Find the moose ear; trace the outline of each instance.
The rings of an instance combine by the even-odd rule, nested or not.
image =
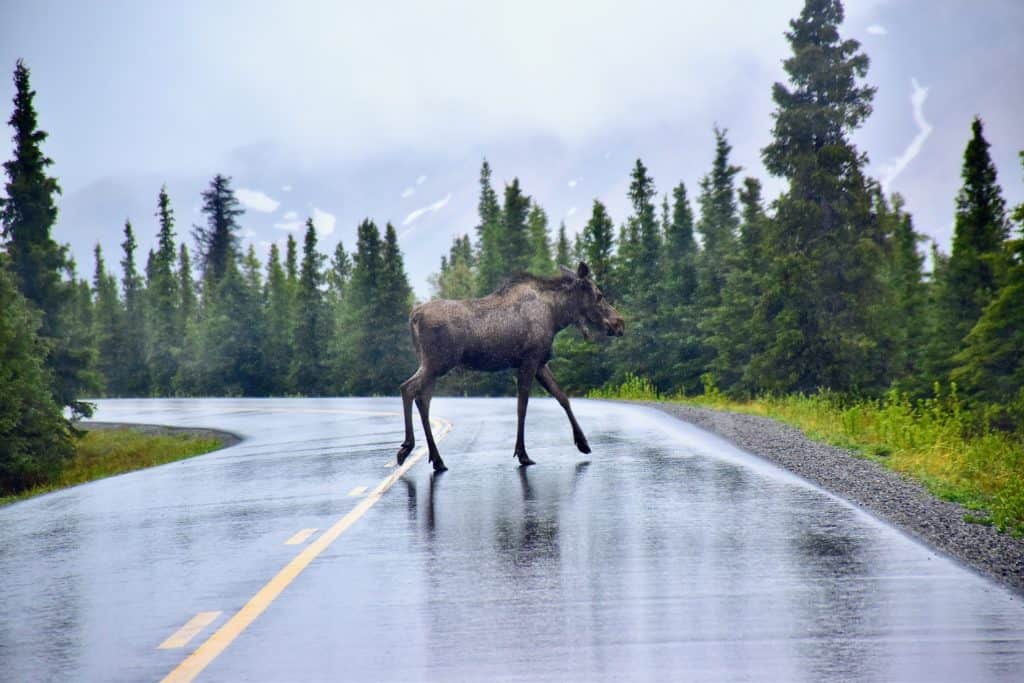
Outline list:
[[[559,269],[563,275],[568,278],[575,279],[577,276],[577,274],[569,268],[563,265],[559,265]]]
[[[583,279],[588,277],[590,273],[590,269],[588,265],[584,262],[580,262],[576,274],[579,278]]]

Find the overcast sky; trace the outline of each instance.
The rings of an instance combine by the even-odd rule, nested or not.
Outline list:
[[[41,126],[51,135],[44,148],[64,189],[57,238],[72,243],[84,273],[92,270],[91,245],[99,240],[116,264],[122,223],[131,217],[144,249],[154,242],[156,193],[165,182],[178,215],[178,238],[187,238],[203,186],[218,172],[229,174],[248,212],[242,220],[245,238],[263,251],[313,216],[326,253],[340,240],[351,250],[356,225],[364,216],[398,227],[413,286],[421,297],[453,235],[473,230],[480,160],[490,159],[498,188],[516,175],[552,218],[577,231],[586,220],[594,197],[605,201],[617,223],[626,218],[628,173],[636,157],[645,159],[661,192],[683,180],[695,196],[698,180],[711,166],[714,124],[728,128],[736,163],[765,182],[770,199],[784,187],[761,167],[760,150],[771,137],[771,83],[784,78],[780,62],[789,54],[783,32],[804,3],[798,0],[711,2],[324,2],[1,2],[0,65],[9,75],[19,56],[30,66]],[[859,39],[873,63],[867,81],[879,87],[874,114],[855,139],[871,160],[869,172],[906,197],[918,228],[948,248],[962,155],[974,114],[982,116],[1005,194],[1012,204],[1024,198],[1018,150],[1024,149],[1024,97],[1020,68],[1024,61],[1024,3],[1017,0],[849,0],[842,35]],[[10,76],[0,82],[2,102],[11,102]]]

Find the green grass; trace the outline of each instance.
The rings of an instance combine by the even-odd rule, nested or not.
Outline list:
[[[966,516],[968,521],[989,524],[1018,536],[1024,534],[1024,434],[988,429],[985,420],[964,410],[954,390],[936,398],[913,401],[892,391],[883,399],[852,400],[826,393],[814,395],[768,396],[748,401],[732,400],[717,391],[709,378],[705,383],[705,394],[697,397],[663,396],[646,380],[630,376],[622,385],[590,393],[590,397],[675,401],[723,410],[767,416],[797,427],[813,439],[849,449],[920,481],[936,496],[962,504],[974,512]]]
[[[90,430],[77,440],[75,456],[68,462],[57,480],[11,496],[0,497],[0,505],[115,475],[176,461],[215,450],[221,446],[221,441],[215,438],[194,436],[186,434],[160,435],[145,434],[131,429]]]

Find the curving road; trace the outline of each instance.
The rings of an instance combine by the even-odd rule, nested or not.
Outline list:
[[[514,465],[515,405],[512,399],[434,399],[437,432],[452,428],[439,446],[451,471],[434,478],[424,458],[401,472],[391,463],[402,433],[398,399],[272,400],[101,400],[95,419],[220,428],[241,434],[244,442],[216,453],[67,490],[0,509],[0,674],[4,681],[143,681],[199,679],[212,681],[457,680],[1024,680],[1024,608],[1017,597],[934,553],[861,511],[701,430],[643,407],[583,401],[573,403],[594,451],[589,457],[575,451],[564,415],[552,400],[531,400],[526,443],[537,466],[522,470]]]

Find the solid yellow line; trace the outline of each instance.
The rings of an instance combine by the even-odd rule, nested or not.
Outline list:
[[[366,486],[359,486],[352,489],[348,494],[349,497],[356,497],[360,496],[366,492],[367,488]]]
[[[209,612],[200,612],[190,620],[181,628],[158,646],[158,649],[171,649],[183,647],[204,628],[218,618],[222,611],[211,611]]]
[[[304,549],[255,594],[246,604],[163,679],[164,683],[191,681],[232,643],[253,621],[260,616],[281,593],[308,565],[369,510],[396,481],[427,453],[427,447],[423,446],[410,455],[401,467],[387,477],[379,484],[347,514]],[[435,441],[443,439],[451,429],[451,424],[445,420],[433,420],[434,428],[438,430]]]
[[[301,530],[288,539],[285,543],[289,545],[297,545],[302,543],[318,530],[314,528],[309,528]]]

